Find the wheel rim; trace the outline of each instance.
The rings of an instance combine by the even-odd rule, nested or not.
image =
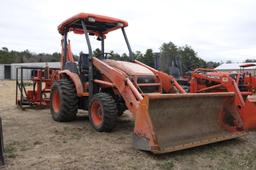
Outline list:
[[[60,98],[58,90],[54,90],[53,92],[52,105],[54,112],[56,113],[60,111]]]
[[[98,101],[94,101],[91,106],[91,118],[92,120],[94,125],[98,127],[99,126],[102,124],[103,120],[103,118],[101,106],[99,102]]]

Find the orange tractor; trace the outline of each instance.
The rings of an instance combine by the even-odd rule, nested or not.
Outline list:
[[[237,83],[242,82],[242,83],[245,87],[245,89],[250,91],[252,92],[256,92],[256,70],[255,68],[256,64],[250,63],[248,64],[244,64],[240,65],[240,73],[237,74],[237,78],[236,79]],[[254,66],[254,70],[253,73],[245,71],[245,68],[253,68]],[[236,75],[235,73],[234,76]]]
[[[235,99],[236,109],[239,112],[243,122],[243,128],[247,130],[251,130],[256,128],[256,96],[253,94],[255,93],[254,86],[251,81],[250,81],[252,77],[247,76],[243,73],[234,73],[220,72],[213,69],[206,69],[200,68],[193,71],[190,83],[190,92],[193,93],[219,92],[235,92]]]
[[[174,78],[162,72],[148,66],[134,59],[132,51],[125,30],[128,25],[126,21],[119,19],[98,15],[85,13],[81,13],[68,19],[59,25],[58,30],[62,37],[62,50],[60,79],[53,84],[51,91],[51,113],[54,120],[59,122],[72,121],[76,116],[78,109],[88,110],[89,118],[91,124],[98,132],[109,132],[115,127],[118,118],[127,108],[133,115],[135,123],[133,139],[133,143],[135,148],[142,150],[150,151],[154,153],[165,153],[206,144],[235,138],[245,134],[239,112],[236,109],[235,100],[235,93],[231,92],[193,94],[187,94]],[[128,62],[108,59],[108,53],[105,53],[105,42],[106,36],[116,30],[121,30],[129,52],[130,61]],[[88,50],[87,54],[81,53],[77,64],[74,60],[68,35],[72,31],[77,34],[84,34]],[[93,56],[91,41],[89,36],[96,36],[101,43],[101,55],[97,56]],[[232,117],[232,122],[228,118]]]

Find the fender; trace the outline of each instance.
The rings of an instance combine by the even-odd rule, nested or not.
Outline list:
[[[63,75],[64,74],[66,75],[71,79],[75,86],[78,98],[79,97],[81,97],[83,93],[83,87],[79,77],[77,74],[72,72],[68,70],[61,70],[63,71],[59,71],[59,75]]]

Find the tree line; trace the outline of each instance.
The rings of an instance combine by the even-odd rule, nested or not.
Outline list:
[[[159,69],[165,72],[170,73],[170,72],[169,68],[172,66],[177,67],[180,69],[182,69],[183,73],[194,70],[195,69],[200,67],[203,68],[214,68],[220,65],[220,63],[211,61],[207,62],[198,56],[196,52],[191,47],[187,45],[179,47],[172,42],[168,42],[170,43],[163,43],[160,48],[159,59]],[[140,51],[136,51],[133,55],[133,58],[142,62],[152,67],[155,67],[155,58],[157,54],[152,51],[154,50],[150,49],[147,49],[144,54]],[[129,61],[129,57],[125,52],[121,55],[112,51],[109,53],[111,53],[110,58],[113,59],[125,61]],[[94,56],[99,56],[101,53],[100,49],[96,49],[94,52]]]
[[[55,52],[51,54],[45,53],[35,53],[31,52],[28,50],[21,51],[21,52],[13,50],[9,51],[7,47],[2,47],[2,48],[0,51],[0,64],[4,64],[19,63],[24,63],[43,62],[55,62],[60,61],[60,53]]]
[[[155,56],[158,56],[159,62],[158,68],[163,71],[169,73],[169,68],[173,66],[182,68],[183,72],[191,71],[199,67],[204,67],[212,68],[217,67],[220,63],[211,61],[207,62],[198,56],[196,52],[191,47],[187,45],[179,47],[172,42],[163,43],[160,48],[160,53],[154,53],[152,49],[147,49],[144,53],[140,51],[134,51],[133,58],[138,60],[152,67],[155,67]],[[20,52],[12,50],[10,51],[5,47],[0,48],[0,63],[3,64],[17,63],[40,62],[56,62],[60,61],[60,53],[56,52],[51,54],[45,53],[33,53],[28,50],[25,50]],[[111,51],[109,58],[112,59],[124,61],[129,61],[129,56],[125,53],[121,54]],[[93,52],[95,56],[99,56],[101,53],[100,49],[97,49]],[[77,60],[78,56],[74,55]]]

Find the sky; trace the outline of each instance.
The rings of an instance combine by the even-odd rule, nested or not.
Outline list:
[[[175,44],[179,46],[189,45],[197,52],[198,56],[207,61],[224,61],[231,60],[234,62],[244,61],[246,59],[256,59],[256,0],[153,0],[128,0],[124,1],[116,0],[0,0],[0,47],[6,47],[12,50],[22,51],[26,49],[32,52],[41,53],[41,52],[52,53],[57,51],[61,52],[60,42],[61,36],[57,30],[57,26],[66,19],[80,12],[86,12],[109,16],[127,20],[129,24],[126,30],[133,51],[140,51],[144,53],[147,49],[151,48],[155,52],[159,52],[162,43],[167,43],[171,41]],[[120,30],[107,34],[106,45],[106,49],[121,53],[128,52]],[[78,53],[82,51],[86,52],[85,36],[70,34],[69,38],[72,44],[72,49],[74,53]],[[91,37],[93,48],[101,47],[95,38]]]

